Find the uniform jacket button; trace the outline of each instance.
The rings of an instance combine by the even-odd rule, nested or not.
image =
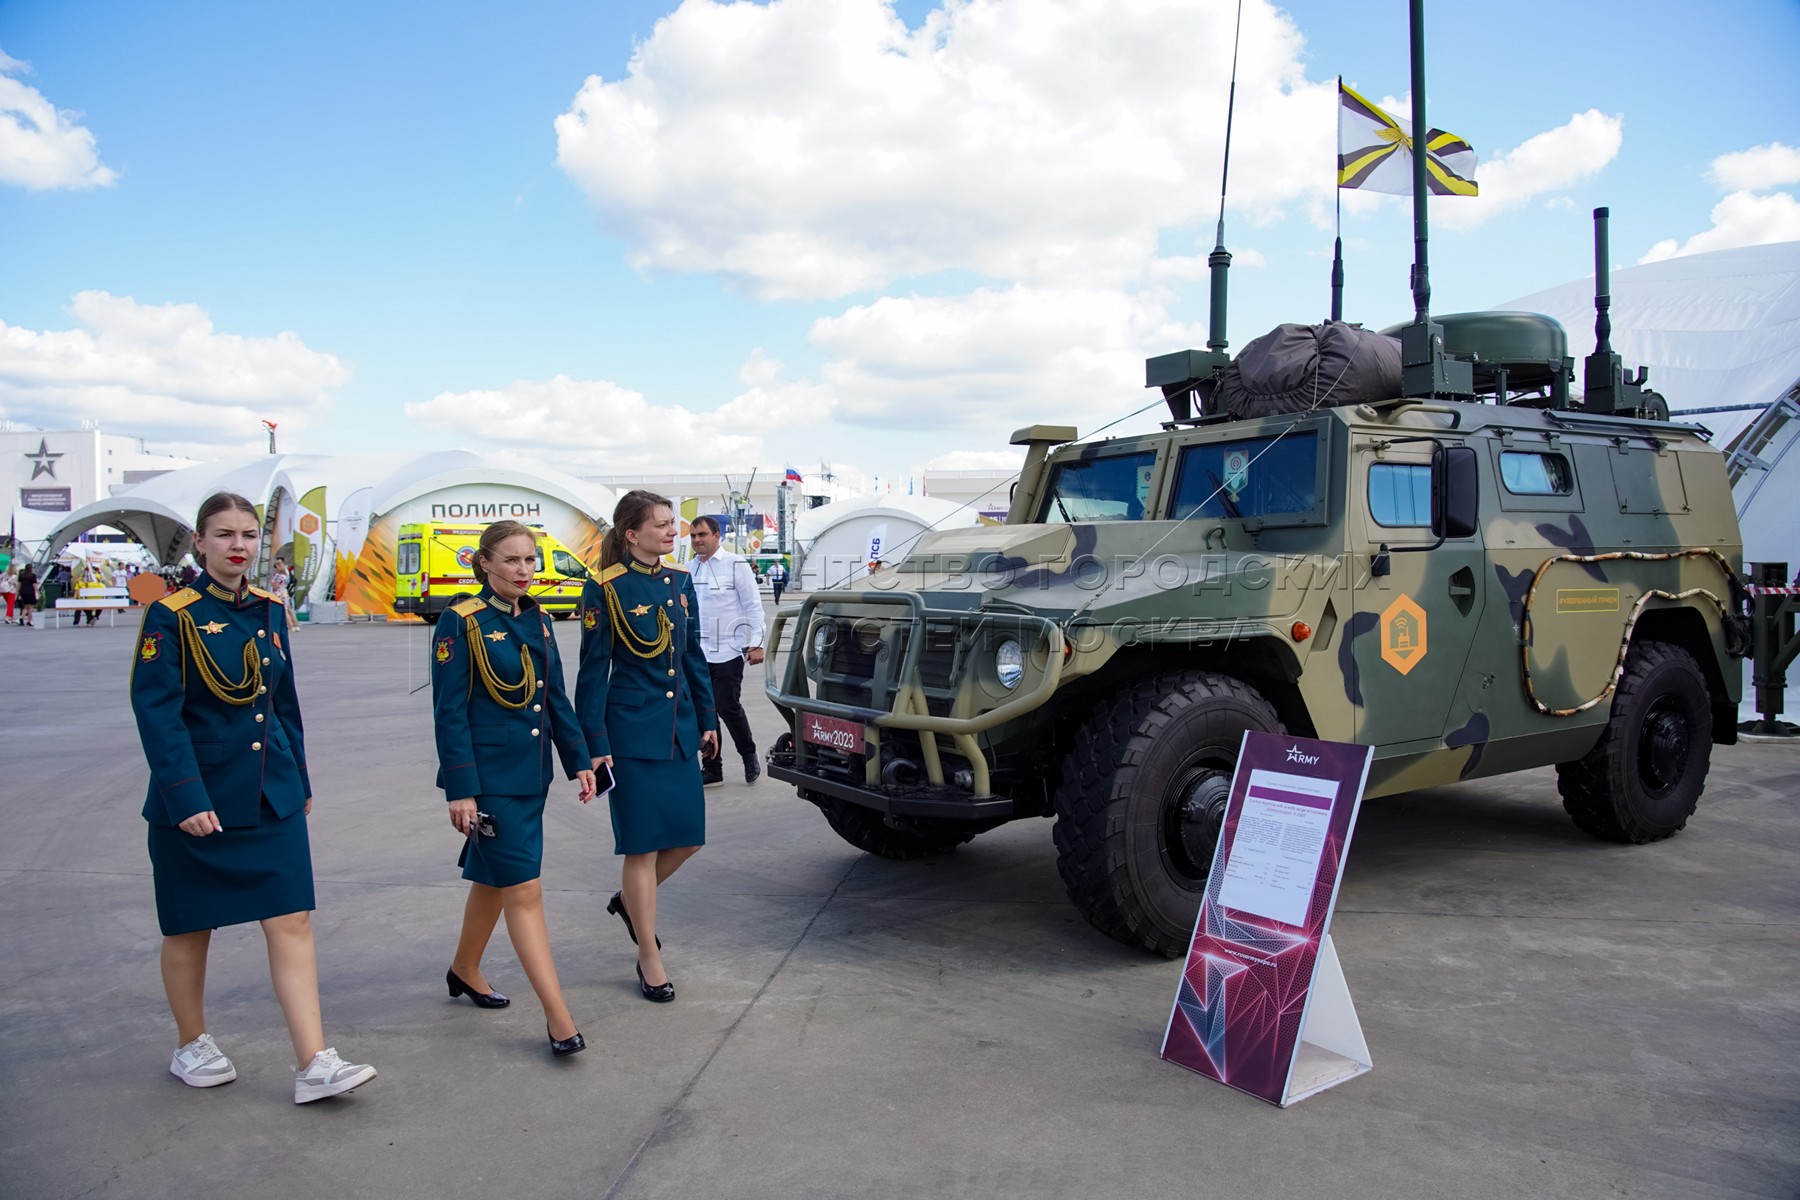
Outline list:
[[[533,704],[533,712],[541,712],[542,708],[541,704]]]
[[[269,665],[270,659],[266,657],[261,659],[262,665]]]
[[[263,723],[265,719],[265,715],[261,713],[257,713],[254,718],[257,723]]]
[[[531,735],[535,737],[540,736],[541,732],[539,729],[534,727],[531,731]]]
[[[676,673],[675,669],[671,668],[667,672],[672,678]]]
[[[538,689],[542,689],[545,685],[544,680],[538,680],[536,685]]]
[[[259,695],[267,692],[267,685],[260,685],[258,691]]]
[[[673,691],[667,691],[665,694],[666,698],[674,698],[675,694]]]
[[[260,751],[262,748],[262,744],[259,740],[252,743],[252,751]]]
[[[260,629],[256,631],[256,637],[261,638],[265,636],[265,630]]]
[[[666,604],[671,606],[676,602],[672,599],[666,600]]]

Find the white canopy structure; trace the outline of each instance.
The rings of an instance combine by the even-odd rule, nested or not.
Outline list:
[[[1702,424],[1712,431],[1714,444],[1727,451],[1748,562],[1781,561],[1800,568],[1800,333],[1800,241],[1680,257],[1611,272],[1611,343],[1628,365],[1649,367],[1648,385],[1666,396],[1675,419]],[[1594,307],[1592,276],[1495,307],[1544,313],[1561,321],[1570,336],[1570,351],[1578,360],[1593,349]]]
[[[807,591],[838,587],[866,576],[872,561],[892,566],[905,556],[926,530],[974,527],[982,522],[976,509],[929,497],[885,494],[832,503],[801,513],[795,525],[802,558],[796,586]]]
[[[543,526],[579,554],[595,546],[617,500],[611,489],[547,468],[528,466],[464,450],[421,455],[383,454],[336,456],[286,454],[206,463],[162,475],[67,514],[37,548],[37,557],[46,562],[83,533],[100,525],[125,530],[165,566],[179,562],[191,549],[193,515],[206,497],[221,490],[239,493],[256,505],[265,530],[257,574],[263,579],[273,557],[284,556],[297,572],[296,599],[345,600],[354,612],[379,613],[392,608],[394,539],[401,523],[435,521],[484,524],[506,516]]]

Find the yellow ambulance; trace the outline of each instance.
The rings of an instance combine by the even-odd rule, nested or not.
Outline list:
[[[403,614],[418,614],[431,624],[458,596],[476,594],[480,587],[471,567],[485,526],[462,523],[412,523],[401,525],[397,540],[395,610]],[[556,537],[533,525],[539,548],[536,579],[530,592],[545,611],[563,620],[574,615],[589,571]]]

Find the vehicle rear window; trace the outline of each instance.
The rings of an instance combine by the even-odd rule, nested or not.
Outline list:
[[[402,575],[416,574],[420,570],[421,558],[421,547],[418,541],[402,542],[398,548],[396,573]]]
[[[1134,453],[1067,461],[1056,464],[1039,520],[1046,523],[1070,523],[1117,520],[1139,520],[1144,519],[1156,454],[1153,450]]]
[[[1430,491],[1431,468],[1423,464],[1375,463],[1369,467],[1368,496],[1370,512],[1376,524],[1386,527],[1426,527],[1430,525],[1431,500]]]
[[[1237,518],[1309,513],[1317,506],[1317,434],[1308,431],[1276,436],[1198,444],[1183,449],[1179,462],[1171,516],[1179,520],[1190,516]]]
[[[1500,470],[1502,482],[1508,491],[1517,495],[1567,495],[1573,491],[1573,476],[1568,462],[1561,454],[1526,451],[1503,451],[1500,456]]]

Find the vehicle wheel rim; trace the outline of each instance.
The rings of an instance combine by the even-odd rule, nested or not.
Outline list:
[[[1646,716],[1639,741],[1638,764],[1640,776],[1646,788],[1657,793],[1667,792],[1685,777],[1691,752],[1691,742],[1688,723],[1675,697],[1666,696],[1659,699]]]
[[[1230,768],[1196,762],[1178,772],[1168,792],[1162,815],[1161,841],[1164,861],[1175,881],[1188,890],[1198,891],[1204,888],[1218,842],[1229,797],[1232,774]]]

